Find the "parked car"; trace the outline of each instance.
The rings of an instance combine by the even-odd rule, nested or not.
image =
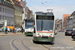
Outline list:
[[[75,39],[75,31],[73,31],[72,36],[73,39]]]
[[[11,32],[11,28],[7,28],[8,32]]]
[[[21,32],[21,28],[15,28],[16,32]]]
[[[72,35],[73,31],[73,29],[67,29],[65,33],[65,37],[67,35]]]
[[[0,32],[2,32],[2,29],[0,27]]]
[[[58,31],[61,32],[63,32],[63,30]]]

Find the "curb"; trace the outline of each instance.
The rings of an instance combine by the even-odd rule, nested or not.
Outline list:
[[[23,34],[0,34],[0,36],[6,36],[17,35],[25,35]]]

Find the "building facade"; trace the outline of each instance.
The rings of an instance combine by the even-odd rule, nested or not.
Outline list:
[[[26,2],[21,0],[20,0],[20,4],[22,7],[22,12],[23,10],[22,15],[22,27],[25,28],[25,12]]]
[[[68,21],[68,29],[73,29],[73,16],[69,16]]]
[[[55,23],[56,21],[55,26],[55,30],[59,31],[62,30],[62,19],[56,19]]]
[[[69,29],[68,28],[68,19],[67,21],[68,17],[69,16],[72,14],[63,14],[63,30]]]
[[[62,19],[60,19],[57,24],[58,30],[58,31],[62,30]]]
[[[23,10],[22,12],[22,6],[20,4],[19,0],[14,0],[10,1],[14,4],[15,11],[14,22],[14,26],[17,27],[21,27],[22,25],[22,14]]]
[[[25,18],[32,18],[32,12],[26,5],[25,11],[26,13],[25,14]]]
[[[9,1],[11,0],[6,1],[8,0],[0,0],[0,27],[4,26],[4,23],[6,19],[7,21],[7,25],[12,26],[10,25],[14,25],[14,9],[13,4]]]
[[[69,25],[69,29],[71,29],[75,30],[75,10],[69,17],[68,22],[69,20],[69,24],[67,25]]]

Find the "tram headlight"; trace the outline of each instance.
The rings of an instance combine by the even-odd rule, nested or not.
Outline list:
[[[27,30],[24,31],[27,32]]]
[[[41,35],[38,36],[41,37]]]

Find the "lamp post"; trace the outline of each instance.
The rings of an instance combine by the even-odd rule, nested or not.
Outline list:
[[[24,21],[23,26],[25,30],[25,25],[26,13],[26,0],[25,0],[25,4],[24,15],[25,15],[24,18],[23,23]]]

